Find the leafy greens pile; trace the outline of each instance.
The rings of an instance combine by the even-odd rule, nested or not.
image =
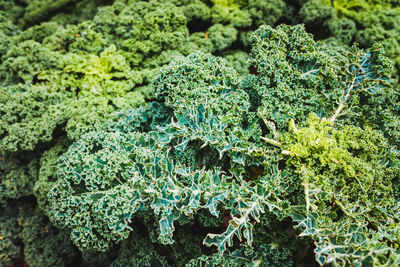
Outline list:
[[[56,1],[38,0],[0,1],[0,266],[195,266],[400,266],[400,86],[398,82],[400,46],[400,10],[396,1],[310,0],[287,1],[281,0],[172,0],[164,1],[110,0]]]

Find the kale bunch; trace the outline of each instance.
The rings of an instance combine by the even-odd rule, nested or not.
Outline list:
[[[396,265],[400,259],[400,255],[397,246],[400,230],[397,221],[399,217],[398,210],[398,196],[395,191],[395,185],[398,181],[399,165],[399,156],[386,141],[383,135],[369,128],[362,128],[351,125],[334,126],[332,121],[311,114],[307,121],[307,127],[299,129],[294,128],[282,137],[282,148],[288,156],[287,165],[295,168],[295,172],[302,183],[305,202],[301,205],[293,208],[291,216],[303,230],[302,235],[311,237],[317,241],[315,251],[317,261],[322,265],[333,263],[341,265],[357,263],[371,265]]]
[[[198,225],[205,233],[203,244],[212,249],[190,263],[196,265],[208,263],[221,264],[293,264],[294,255],[301,245],[316,240],[316,261],[320,263],[349,264],[357,263],[390,264],[398,262],[396,213],[398,174],[398,156],[382,133],[368,127],[369,121],[360,120],[368,106],[361,98],[377,97],[390,88],[390,64],[378,46],[365,51],[355,47],[347,50],[316,41],[300,26],[281,26],[275,29],[262,25],[251,37],[253,46],[248,59],[257,73],[244,79],[224,60],[202,52],[179,58],[162,69],[151,85],[155,93],[156,101],[143,108],[117,113],[105,130],[89,132],[72,144],[59,160],[58,177],[48,194],[50,219],[59,227],[70,231],[73,242],[82,249],[94,248],[103,252],[117,243],[125,243],[144,221],[149,235],[153,242],[170,248],[174,246],[176,230],[189,224]],[[154,254],[147,260],[159,264],[164,261],[162,249],[156,246]],[[286,233],[279,236],[264,234],[284,221],[289,225],[278,230]],[[223,222],[215,224],[222,214]],[[287,238],[299,235],[307,238]]]
[[[77,139],[82,133],[99,128],[110,118],[110,114],[118,110],[138,107],[145,103],[145,98],[151,98],[152,94],[147,85],[160,67],[169,62],[175,56],[185,53],[188,36],[185,17],[180,9],[170,3],[132,1],[126,4],[117,2],[109,6],[101,7],[93,19],[75,24],[61,25],[56,22],[45,22],[23,31],[13,31],[12,27],[4,28],[4,33],[13,45],[2,55],[0,65],[1,84],[5,88],[26,87],[24,88],[40,87],[42,92],[51,91],[54,96],[42,96],[42,102],[55,98],[52,103],[57,110],[48,112],[57,119],[38,116],[34,114],[28,114],[43,126],[53,124],[46,128],[47,133],[43,135],[41,131],[32,129],[30,134],[33,138],[38,135],[47,142],[57,125],[65,124],[65,130],[70,139]],[[2,98],[20,102],[35,90],[28,89],[25,94],[23,90],[5,89]],[[33,150],[38,141],[34,140],[20,149]],[[9,105],[0,108],[5,113],[14,112]],[[10,134],[11,139],[19,135]],[[60,105],[54,105],[58,100]],[[7,120],[7,115],[1,120]],[[8,132],[13,129],[4,129]],[[38,113],[42,113],[39,108]]]
[[[354,1],[290,0],[149,0],[55,0],[0,0],[0,223],[0,265],[65,266],[243,266],[343,265],[395,266],[400,264],[398,215],[400,191],[398,144],[400,144],[398,64],[398,0]]]

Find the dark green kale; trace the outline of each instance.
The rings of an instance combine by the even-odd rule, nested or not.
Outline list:
[[[25,85],[26,86],[18,85],[14,86],[3,87],[0,93],[0,153],[23,151],[33,151],[39,143],[52,141],[54,130],[65,123],[67,118],[69,95],[65,92],[57,92],[46,87]]]
[[[400,88],[398,84],[400,15],[399,0],[267,0],[81,0],[0,0],[0,239],[0,265],[61,266],[311,266],[317,265],[396,266],[400,264],[399,222],[400,178],[399,173],[400,115]]]
[[[5,202],[0,202],[0,221],[1,225],[0,232],[0,266],[9,266],[22,255],[22,250],[20,246],[19,238],[19,234],[22,230],[22,226],[18,220],[19,214],[18,204],[14,201],[9,201]]]
[[[20,82],[26,82],[31,83],[34,79],[38,79],[42,75],[43,75],[49,70],[60,68],[60,55],[43,46],[39,43],[33,40],[26,40],[11,47],[2,58],[2,63],[0,67],[1,80],[4,80],[6,85],[14,84]]]
[[[390,65],[388,61],[383,55],[380,47],[374,47],[368,51],[361,50],[355,46],[348,51],[339,47],[333,47],[320,42],[315,42],[302,25],[292,26],[281,25],[274,29],[268,26],[261,26],[252,37],[252,47],[250,55],[250,62],[257,72],[255,77],[251,77],[245,86],[254,92],[253,98],[259,99],[258,114],[268,120],[267,125],[273,133],[275,128],[286,131],[289,119],[296,119],[297,123],[302,124],[311,112],[327,117],[332,115],[336,118],[340,115],[331,113],[338,107],[338,113],[347,113],[351,116],[362,116],[356,109],[352,109],[353,104],[360,104],[360,97],[377,94],[390,88]]]
[[[22,263],[24,262],[30,266],[65,266],[72,263],[77,254],[77,250],[72,245],[67,232],[60,231],[51,224],[48,219],[41,210],[34,206],[34,199],[30,198],[24,198],[16,200],[8,201],[1,204],[1,216],[0,221],[2,226],[0,230],[0,266],[10,266],[17,260]]]
[[[18,152],[16,153],[12,153],[0,154],[0,202],[4,202],[8,199],[17,199],[21,197],[29,196],[32,194],[33,188],[37,178],[39,165],[36,153],[30,152]]]
[[[62,154],[66,152],[68,148],[71,143],[71,141],[64,136],[61,136],[57,141],[55,145],[48,150],[44,152],[41,156],[39,164],[40,164],[39,170],[37,174],[37,181],[35,178],[35,183],[33,188],[33,192],[36,198],[37,203],[40,209],[43,210],[48,216],[48,211],[50,207],[48,200],[47,195],[51,188],[54,184],[57,179],[57,175],[59,158]]]
[[[66,266],[73,262],[78,255],[77,250],[73,245],[69,237],[69,233],[58,229],[53,226],[46,215],[37,207],[36,208],[27,206],[22,209],[22,217],[20,222],[23,228],[20,233],[20,237],[23,243],[24,258],[28,265],[33,267],[46,266]]]
[[[156,267],[166,267],[170,266],[167,261],[166,258],[158,253],[154,244],[150,241],[148,237],[138,230],[134,230],[130,235],[130,238],[122,242],[118,257],[110,266],[115,267],[133,266]]]
[[[320,0],[308,0],[303,3],[298,15],[299,21],[305,23],[310,31],[314,33],[321,38],[326,38],[333,37],[345,44],[350,46],[353,41],[359,43],[362,48],[368,48],[378,43],[382,43],[385,50],[385,54],[393,61],[396,67],[393,74],[398,77],[399,69],[400,41],[399,37],[400,27],[400,9],[394,4],[389,1],[371,1],[361,0],[357,1],[343,0],[338,1]]]

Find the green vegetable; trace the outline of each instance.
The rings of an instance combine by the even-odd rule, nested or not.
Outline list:
[[[399,49],[399,0],[267,0],[81,0],[0,0],[0,224],[0,266],[318,266],[400,266],[399,217],[400,185],[399,166],[400,122]]]

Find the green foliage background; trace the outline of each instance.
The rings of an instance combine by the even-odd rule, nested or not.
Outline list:
[[[400,175],[399,171],[400,119],[400,2],[396,0],[80,0],[0,0],[0,266],[147,266],[400,266]]]

